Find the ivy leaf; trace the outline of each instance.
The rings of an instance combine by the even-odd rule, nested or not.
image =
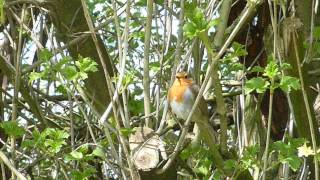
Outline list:
[[[288,76],[282,76],[279,86],[282,90],[286,92],[290,92],[292,89],[296,90],[300,89],[300,84],[298,79],[294,77]]]
[[[270,83],[261,77],[256,77],[258,78],[253,78],[246,82],[244,89],[246,93],[247,94],[248,94],[254,91],[255,90],[258,92],[256,93],[261,93],[265,92],[268,87]]]
[[[2,127],[7,135],[15,137],[22,137],[20,136],[24,135],[25,131],[23,127],[20,127],[17,121],[5,121],[0,124],[0,127]]]

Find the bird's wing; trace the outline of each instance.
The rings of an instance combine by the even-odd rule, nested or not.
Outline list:
[[[209,116],[207,104],[205,101],[205,99],[203,97],[202,95],[199,103],[199,106],[198,106],[202,114],[208,117],[209,119],[208,115]],[[194,95],[195,93],[195,98],[196,98],[199,92],[200,88],[197,84],[192,84],[191,89],[191,90],[193,93]]]

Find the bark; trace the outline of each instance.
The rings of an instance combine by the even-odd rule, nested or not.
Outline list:
[[[290,33],[295,33],[292,31],[296,31],[297,38],[298,56],[292,51],[294,48],[294,43],[292,38],[288,36],[285,40],[289,47],[285,47],[285,55],[287,62],[293,67],[286,73],[291,76],[299,77],[298,72],[298,68],[301,68],[304,82],[305,85],[304,88],[307,92],[309,104],[312,107],[312,106],[317,94],[310,87],[315,85],[316,82],[319,82],[319,79],[309,74],[308,72],[318,67],[319,63],[312,62],[308,63],[304,63],[302,67],[298,67],[296,61],[298,57],[301,64],[305,57],[306,49],[303,44],[308,38],[310,34],[310,20],[311,12],[310,12],[312,1],[308,0],[306,1],[299,1],[295,2],[297,10],[296,19],[289,19],[284,26],[284,30],[283,35],[284,37]],[[293,107],[293,111],[298,132],[300,136],[306,138],[311,142],[311,137],[310,128],[308,123],[306,123],[307,119],[307,115],[306,106],[303,102],[302,90],[290,92],[290,97]],[[313,109],[311,108],[312,118],[313,123],[315,128],[315,132],[317,143],[320,144],[319,133],[317,129],[318,125],[316,121]]]

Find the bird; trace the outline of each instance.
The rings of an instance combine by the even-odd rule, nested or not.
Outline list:
[[[199,92],[200,88],[190,77],[189,79],[188,73],[184,71],[179,71],[181,72],[176,73],[175,80],[171,87],[169,88],[168,95],[168,99],[171,110],[177,117],[186,121],[191,111]],[[201,97],[200,101],[193,114],[192,115],[191,120],[195,122],[194,132],[195,134],[195,138],[192,144],[198,144],[199,139],[203,140],[203,141],[209,148],[213,158],[216,163],[216,166],[222,169],[223,167],[223,159],[218,149],[217,144],[216,137],[216,133],[212,126],[210,125],[209,120],[209,115],[207,105],[204,98]]]
[[[179,118],[186,121],[198,95],[200,88],[190,77],[189,79],[188,73],[184,71],[176,73],[175,80],[173,84],[170,88],[168,92],[168,98],[171,109],[172,112]],[[195,122],[195,126],[194,131],[199,131],[195,132],[195,141],[198,141],[197,137],[201,136],[203,141],[211,148],[216,148],[216,133],[212,126],[210,125],[209,120],[209,115],[207,105],[203,97],[201,97],[198,107],[195,110],[192,116],[191,121]]]
[[[189,113],[190,112],[198,94],[200,87],[190,78],[189,77],[187,72],[183,71],[176,73],[174,84],[173,82],[173,84],[169,90],[168,95],[169,102],[172,112],[179,118],[185,120],[187,120]],[[204,118],[209,116],[207,106],[205,102],[203,96],[200,101],[199,106],[196,110],[194,114],[195,114],[195,118],[199,118],[201,117],[196,116],[201,114]]]

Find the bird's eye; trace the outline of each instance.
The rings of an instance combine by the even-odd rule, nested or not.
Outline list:
[[[185,75],[184,78],[187,78],[187,75]]]

